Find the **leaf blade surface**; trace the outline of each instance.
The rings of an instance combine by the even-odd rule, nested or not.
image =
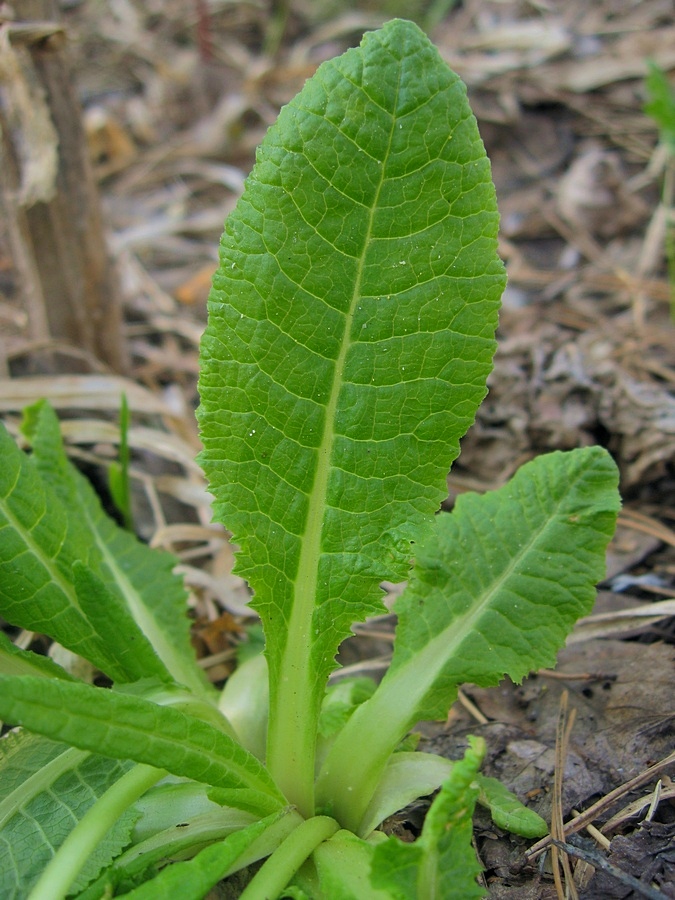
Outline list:
[[[0,610],[9,623],[47,634],[69,649],[88,659],[113,678],[124,677],[124,673],[81,609],[71,578],[72,566],[79,559],[86,558],[89,553],[74,516],[70,516],[49,484],[44,481],[33,460],[22,453],[4,426],[0,425],[0,589]]]
[[[605,550],[613,533],[620,504],[617,468],[608,453],[599,446],[541,456],[524,465],[504,487],[484,495],[466,494],[459,497],[453,513],[439,515],[435,532],[421,548],[410,582],[394,607],[399,617],[392,664],[374,695],[356,710],[331,749],[318,780],[320,802],[330,804],[328,810],[357,831],[368,793],[375,787],[391,751],[418,720],[445,717],[459,685],[464,681],[486,686],[496,685],[505,674],[518,681],[534,668],[554,665],[556,653],[577,619],[591,608],[599,581],[605,576]]]
[[[323,66],[284,110],[261,146],[254,171],[222,237],[220,263],[209,302],[209,324],[202,344],[200,421],[205,449],[201,458],[216,499],[216,515],[232,531],[240,549],[236,569],[255,588],[254,604],[265,624],[272,690],[268,750],[271,769],[288,790],[304,768],[307,782],[296,801],[310,813],[313,743],[323,687],[338,645],[354,621],[380,609],[380,581],[405,578],[413,542],[423,535],[445,493],[445,476],[484,393],[493,353],[497,310],[505,277],[496,253],[497,211],[488,163],[462,85],[418,28],[397,20],[364,38],[362,46]]]
[[[0,867],[3,897],[26,897],[43,870],[76,824],[104,792],[122,776],[131,764],[93,756],[37,735],[17,731],[11,732],[0,740]],[[128,811],[121,817],[89,859],[78,880],[80,889],[112,860],[129,841],[136,814]]]
[[[263,814],[276,811],[283,805],[283,798],[260,762],[228,736],[208,723],[178,710],[137,697],[81,684],[30,677],[0,676],[0,716],[7,721],[18,723],[35,732],[84,750],[123,760],[127,759],[164,769],[175,775],[191,778],[223,789],[227,802],[234,807]]]
[[[93,487],[68,459],[63,446],[57,416],[49,405],[42,401],[24,411],[24,431],[32,443],[32,459],[45,484],[51,485],[68,514],[69,540],[76,563],[71,566],[72,580],[80,607],[92,626],[105,642],[118,670],[116,681],[131,681],[153,677],[166,681],[173,679],[202,694],[207,692],[203,673],[198,669],[190,642],[185,587],[172,570],[178,561],[169,554],[150,548],[125,529],[119,527],[105,512]]]
[[[472,900],[485,896],[485,891],[475,881],[481,869],[472,845],[473,829],[472,817],[478,793],[474,781],[485,752],[484,740],[469,737],[470,744],[463,759],[454,763],[451,772],[428,811],[420,838],[412,844],[403,842],[393,836],[374,848],[371,881],[375,887],[389,890],[397,900]]]

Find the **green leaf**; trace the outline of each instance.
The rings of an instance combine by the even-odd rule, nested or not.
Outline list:
[[[390,900],[391,896],[389,892],[375,889],[371,884],[370,875],[374,849],[372,845],[358,838],[350,832],[342,830],[316,848],[310,861],[312,869],[312,883],[302,871],[295,881],[306,890],[306,896],[328,900]]]
[[[126,832],[123,841],[118,844],[110,857],[116,856],[129,841],[136,814],[131,808],[136,800],[153,785],[166,775],[164,771],[148,765],[135,765],[114,782],[77,823],[44,870],[31,890],[31,900],[63,900],[69,891],[75,891],[85,886],[103,867],[98,865],[92,872],[88,872],[91,858],[99,853],[99,848],[105,844],[120,822],[126,823]]]
[[[169,897],[178,897],[182,900],[202,900],[213,887],[235,866],[237,861],[263,833],[278,821],[285,813],[281,813],[256,822],[231,835],[224,840],[203,850],[189,861],[176,863],[165,868],[151,881],[123,895],[130,900],[162,900]]]
[[[129,764],[89,754],[39,736],[20,731],[12,731],[0,740],[0,871],[2,875],[2,898],[25,898],[47,863],[51,860],[74,826],[94,804],[129,768]],[[131,812],[121,817],[89,859],[77,883],[81,888],[115,857],[129,841],[136,813]]]
[[[254,821],[252,814],[237,810],[225,808],[210,799],[212,788],[207,785],[192,781],[185,781],[169,775],[164,781],[149,790],[135,804],[135,808],[140,814],[135,826],[133,837],[135,843],[141,843],[161,832],[181,824],[181,829],[189,827],[192,821],[216,814],[222,817],[221,826],[228,816],[228,823],[232,826],[230,830],[235,830]]]
[[[366,838],[389,816],[404,808],[418,798],[429,795],[436,791],[449,776],[452,770],[453,762],[438,755],[420,752],[396,751],[389,759],[361,823],[360,833]]]
[[[518,681],[534,668],[554,665],[556,654],[577,618],[589,612],[595,599],[595,585],[604,577],[606,548],[612,536],[620,504],[617,468],[608,453],[598,446],[542,456],[523,466],[505,487],[484,495],[466,494],[459,497],[452,515],[440,514],[434,534],[421,548],[411,580],[395,607],[399,617],[392,664],[373,697],[355,711],[333,746],[319,776],[318,795],[321,807],[357,832],[362,813],[392,751],[417,720],[444,717],[460,683],[467,681],[484,686],[495,685],[505,674]]]
[[[361,824],[361,834],[367,836],[388,817],[417,799],[431,794],[438,789],[451,773],[454,763],[446,758],[424,752],[405,752],[397,751],[390,757]],[[489,809],[493,822],[502,829],[529,838],[541,837],[548,833],[547,822],[534,811],[527,807],[499,781],[479,773],[475,780],[479,790],[478,802]]]
[[[386,843],[378,844],[376,848],[377,852],[371,871],[371,884],[377,889],[388,892],[392,900],[427,900],[418,896],[417,887],[418,873],[424,859],[424,849],[418,842],[411,844],[404,844],[395,837],[390,837]]]
[[[438,659],[437,646],[448,638],[452,644],[439,655],[445,657],[426,683],[432,684],[413,712],[413,717],[430,718],[447,714],[447,696],[455,685],[467,681],[484,686],[496,685],[506,673],[516,682],[538,667],[555,665],[556,655],[577,619],[590,611],[596,596],[596,585],[605,575],[605,551],[614,531],[620,504],[617,467],[608,453],[599,446],[541,456],[523,466],[505,487],[485,495],[467,494],[459,497],[453,515],[440,515],[436,532],[420,552],[410,585],[395,607],[399,617],[393,661],[387,676],[393,678],[411,663],[418,669],[426,652]]]
[[[351,677],[342,680],[329,688],[323,701],[318,727],[319,733],[322,738],[328,738],[335,734],[345,723],[357,707],[372,695],[376,687],[375,682],[369,677]]]
[[[250,581],[266,633],[271,687],[268,762],[276,781],[305,815],[311,814],[316,730],[324,688],[339,643],[354,622],[382,609],[379,582],[407,577],[413,543],[424,537],[446,492],[446,474],[484,395],[492,361],[498,305],[505,278],[496,251],[498,217],[489,164],[461,82],[414,24],[396,20],[365,36],[360,47],[322,65],[268,132],[243,195],[227,222],[209,303],[209,323],[202,342],[199,417],[205,450],[201,457],[215,500],[215,516],[232,531],[239,550],[236,571]]]
[[[133,805],[136,811],[141,810],[141,819],[136,823],[132,836],[132,845],[116,858],[104,873],[80,896],[77,900],[98,900],[102,897],[122,895],[126,892],[151,879],[161,865],[169,860],[189,857],[210,843],[219,843],[231,834],[244,828],[257,820],[251,814],[210,804],[211,810],[196,814],[193,803],[185,802],[185,789],[202,787],[191,781],[180,784],[163,784],[159,787],[163,790],[161,809],[156,808],[156,796],[153,789]],[[150,796],[150,803],[165,821],[163,826],[147,834],[148,822],[144,821],[143,812],[147,810]],[[159,824],[156,816],[153,824]]]
[[[131,503],[130,481],[129,477],[130,455],[128,437],[130,422],[129,409],[126,394],[123,393],[121,398],[120,413],[120,424],[119,459],[111,464],[108,475],[110,493],[114,503],[121,515],[125,526],[128,530],[133,530]]]
[[[202,694],[207,692],[206,680],[197,665],[190,642],[185,589],[181,580],[171,572],[177,561],[168,554],[150,549],[106,515],[92,486],[69,461],[63,449],[57,416],[47,403],[40,402],[25,412],[24,430],[32,445],[34,462],[45,483],[50,483],[65,510],[69,510],[69,541],[75,561],[70,565],[80,608],[104,640],[109,653],[116,662],[116,681],[131,681],[152,677],[180,682]],[[51,630],[48,634],[63,643]]]
[[[5,428],[0,424],[0,581],[0,612],[7,621],[17,626],[47,634],[67,648],[89,660],[113,678],[124,678],[124,672],[81,610],[71,579],[72,566],[78,559],[87,559],[88,547],[83,538],[76,509],[72,510],[65,506],[49,484],[43,481],[33,459],[21,452]]]
[[[266,746],[266,735],[269,707],[269,692],[267,663],[263,654],[259,653],[241,661],[233,673],[229,676],[219,698],[218,707],[221,712],[228,720],[242,745],[260,759],[264,761]]]
[[[277,811],[285,802],[267,773],[258,760],[224,733],[208,723],[175,709],[158,705],[148,700],[82,684],[51,681],[41,678],[0,676],[0,715],[7,721],[21,724],[31,730],[82,749],[114,758],[127,759],[164,769],[172,773],[223,788],[229,805],[263,815]]]
[[[74,680],[73,676],[49,658],[33,652],[22,649],[14,645],[5,633],[0,630],[0,673],[8,675],[40,675],[44,677],[57,678],[68,680]]]
[[[106,637],[108,650],[115,654],[116,663],[124,673],[124,677],[116,679],[118,683],[154,677],[163,682],[171,681],[171,675],[155,653],[150,643],[141,631],[117,593],[109,590],[105,583],[84,563],[79,560],[73,563],[72,572],[73,585],[81,608],[99,635]]]
[[[548,833],[548,826],[545,820],[534,811],[525,806],[521,801],[498,780],[479,774],[475,780],[480,790],[478,802],[489,808],[494,823],[499,827],[510,832],[531,839],[542,837]]]
[[[454,764],[450,776],[443,785],[426,816],[421,836],[415,844],[407,844],[393,838],[376,846],[374,851],[371,880],[376,888],[389,890],[393,898],[404,900],[469,900],[485,896],[485,892],[475,881],[481,869],[472,846],[472,818],[478,793],[474,781],[485,752],[485,744],[482,739],[470,738],[470,746],[462,760]]]
[[[653,61],[648,61],[649,70],[645,85],[648,98],[644,108],[645,112],[654,120],[659,128],[662,141],[668,145],[671,153],[675,153],[675,92],[665,72]]]

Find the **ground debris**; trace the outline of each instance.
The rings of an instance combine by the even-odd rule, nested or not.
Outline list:
[[[606,860],[613,868],[612,873],[599,869],[590,882],[588,889],[580,893],[581,900],[595,900],[600,897],[609,900],[623,900],[637,895],[632,887],[620,878],[622,874],[633,876],[646,886],[655,887],[665,897],[675,897],[675,823],[646,822],[631,833],[613,838]]]

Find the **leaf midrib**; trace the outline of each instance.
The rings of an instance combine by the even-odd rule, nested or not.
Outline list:
[[[7,719],[30,719],[27,729],[43,734],[52,740],[76,746],[92,742],[91,733],[86,731],[88,724],[102,735],[95,748],[79,747],[90,752],[112,751],[113,756],[125,754],[133,761],[153,765],[152,749],[167,753],[172,759],[162,759],[158,763],[170,771],[186,770],[184,762],[191,768],[198,761],[216,769],[217,781],[211,780],[207,783],[231,789],[227,782],[228,774],[242,781],[236,788],[256,791],[275,800],[280,799],[260,762],[235,741],[208,723],[180,711],[127,695],[118,695],[109,690],[81,685],[56,684],[28,676],[0,676],[0,689],[10,701],[3,706]],[[88,736],[86,741],[73,737],[73,733]],[[210,730],[209,741],[198,742]],[[92,691],[98,696],[92,709]],[[199,781],[198,775],[186,775]]]
[[[73,770],[90,755],[89,751],[84,751],[69,747],[32,774],[16,788],[11,791],[0,802],[0,831],[16,813],[39,794],[50,788],[58,778],[67,772]]]
[[[399,697],[401,710],[407,707],[412,719],[417,715],[417,710],[403,703],[401,691],[404,686],[414,687],[418,705],[442,673],[449,658],[453,657],[467,636],[473,633],[482,633],[478,625],[494,599],[508,582],[534,548],[543,538],[548,530],[556,524],[560,517],[560,510],[566,499],[563,495],[552,511],[546,516],[546,520],[534,531],[529,540],[524,543],[495,580],[476,597],[470,609],[454,618],[434,637],[423,646],[413,652],[411,656],[391,673],[390,679],[392,684],[400,679],[399,685],[392,688]]]
[[[27,550],[42,566],[49,574],[51,582],[56,584],[72,605],[88,623],[81,609],[73,587],[65,578],[59,569],[56,561],[66,537],[65,530],[61,538],[60,548],[54,556],[50,556],[35,540],[33,533],[47,513],[47,498],[44,496],[45,508],[31,528],[27,527],[15,517],[10,507],[10,498],[17,488],[22,476],[22,468],[20,465],[16,480],[9,492],[0,501],[0,507],[10,528],[20,535]],[[94,636],[93,629],[90,636]],[[35,594],[28,599],[33,599]],[[19,557],[13,557],[13,561]]]
[[[84,506],[86,518],[99,551],[122,595],[128,609],[141,631],[151,644],[155,652],[170,674],[177,682],[190,688],[200,696],[204,696],[211,700],[211,695],[204,690],[204,684],[199,677],[191,660],[184,660],[171,642],[151,611],[147,606],[104,539],[98,526],[98,521],[94,519],[85,501]]]
[[[289,750],[293,759],[275,759],[274,730],[270,733],[270,768],[283,790],[289,788],[280,772],[275,771],[277,762],[288,773],[292,770],[309,772],[309,779],[313,781],[316,718],[324,686],[321,680],[317,683],[310,663],[315,640],[312,621],[317,599],[319,565],[334,442],[337,434],[335,423],[347,354],[352,345],[351,334],[355,311],[360,298],[365,262],[372,235],[374,219],[385,178],[386,162],[390,153],[396,124],[401,72],[399,68],[399,80],[396,86],[389,139],[381,160],[381,173],[370,211],[349,308],[345,315],[345,328],[336,360],[330,393],[326,408],[324,431],[317,453],[317,469],[311,493],[295,583],[296,587],[281,665],[282,676],[276,709],[271,710],[273,726],[276,713],[277,726],[285,732],[283,743],[288,757]],[[307,721],[311,711],[315,721]],[[313,794],[313,786],[307,789]],[[313,798],[307,805],[313,805]]]
[[[351,798],[340,797],[338,802],[345,807],[337,811],[338,817],[356,831],[371,797],[369,786],[377,783],[381,771],[397,743],[420,715],[420,705],[442,673],[448,660],[476,626],[491,601],[553,524],[559,520],[566,497],[562,496],[546,519],[523,545],[507,566],[475,600],[473,607],[451,621],[425,645],[411,651],[411,655],[388,673],[373,696],[358,708],[341,733],[323,769],[331,771],[325,784],[321,784],[321,798],[328,792],[333,797],[336,783],[349,783]],[[344,777],[345,760],[354,761],[353,748],[359,748],[359,771],[352,768],[348,777]]]

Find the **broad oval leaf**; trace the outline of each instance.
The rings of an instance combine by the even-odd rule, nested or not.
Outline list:
[[[354,621],[381,609],[379,582],[406,578],[413,542],[421,539],[446,492],[445,477],[486,390],[504,274],[495,250],[498,218],[489,164],[461,82],[416,25],[398,20],[365,37],[361,46],[322,66],[267,133],[241,200],[227,222],[209,303],[209,323],[202,343],[199,416],[205,448],[201,458],[216,500],[216,516],[231,530],[240,548],[236,570],[255,588],[254,604],[265,624],[271,686],[269,764],[288,794],[299,769],[313,776],[313,739],[324,685],[338,645]]]

